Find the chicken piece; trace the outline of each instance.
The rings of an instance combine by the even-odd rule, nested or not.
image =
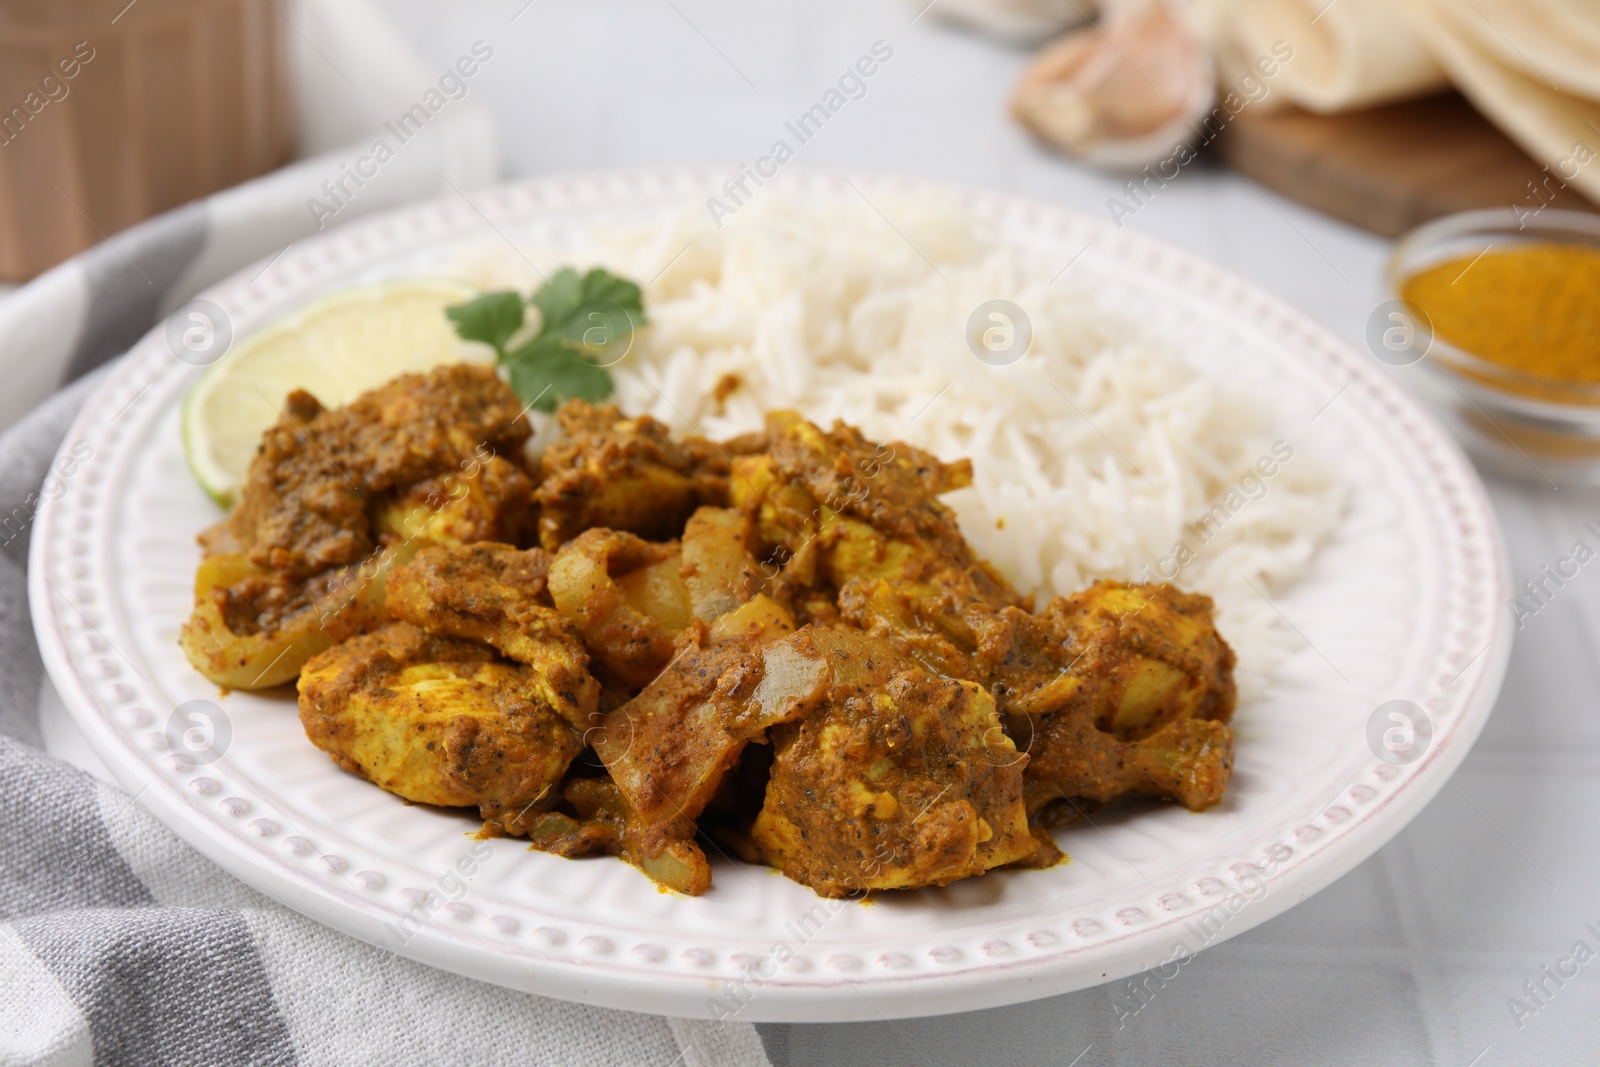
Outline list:
[[[971,483],[970,462],[946,464],[927,453],[900,442],[879,446],[842,422],[827,433],[789,411],[768,415],[769,453],[735,459],[731,489],[734,505],[755,517],[760,553],[767,563],[776,597],[806,603],[808,589],[836,592],[843,617],[861,626],[877,589],[883,582],[911,599],[949,597],[958,607],[973,603],[997,608],[1025,603],[987,562],[977,559],[962,536],[954,514],[936,496]],[[773,565],[783,568],[778,576],[770,572]]]
[[[325,410],[310,394],[298,390],[286,400],[283,418],[264,435],[235,511],[226,519],[229,535],[257,565],[296,579],[362,560],[371,554],[374,542],[368,508],[373,496],[483,464],[491,456],[515,456],[531,432],[517,397],[491,368],[462,364],[400,377],[336,410]]]
[[[650,682],[673,656],[674,638],[692,619],[688,592],[680,576],[682,562],[677,543],[650,543],[633,534],[605,529],[590,529],[562,546],[550,567],[550,592],[556,607],[581,636],[599,666],[619,684],[635,691]]]
[[[1057,598],[1037,617],[1011,611],[998,613],[983,630],[976,659],[980,673],[993,688],[1019,746],[1029,751],[1030,809],[1069,798],[1102,804],[1128,792],[1169,798],[1197,812],[1220,802],[1232,769],[1233,732],[1227,724],[1236,704],[1232,650],[1214,629],[1210,598],[1182,593],[1168,585],[1131,585],[1103,581],[1069,598]]]
[[[430,635],[410,623],[394,622],[317,655],[306,664],[299,681],[300,716],[308,737],[340,766],[409,801],[453,807],[477,807],[484,820],[513,830],[559,799],[558,784],[583,746],[580,732],[544,698],[549,686],[535,667],[505,661],[484,645],[463,639]]]
[[[1220,801],[1231,769],[1232,731],[1225,725],[1234,707],[1233,653],[1213,628],[1209,598],[1186,595],[1166,585],[1142,586],[1103,582],[1072,597],[1053,601],[1042,615],[969,603],[963,608],[951,597],[913,597],[880,582],[870,596],[856,586],[840,593],[841,612],[931,672],[977,681],[991,692],[1019,747],[1033,754],[1027,779],[1043,784],[1033,795],[1064,803],[1064,797],[1101,804],[1126,793],[1160,796],[1200,811]]]
[[[569,400],[556,413],[565,437],[547,447],[541,460],[542,478],[535,497],[542,508],[538,526],[542,545],[551,552],[589,528],[605,528],[633,533],[652,541],[676,538],[692,512],[700,504],[721,505],[727,501],[729,466],[722,449],[699,437],[674,441],[665,425],[647,415],[625,419],[614,405],[594,406],[580,400]]]
[[[1071,710],[1042,717],[1033,727],[1012,726],[1012,734],[1026,737],[1025,730],[1035,729],[1027,775],[1029,807],[1034,813],[1046,805],[1096,806],[1130,793],[1174,800],[1192,811],[1203,811],[1221,802],[1232,770],[1234,735],[1230,726],[1217,720],[1181,719],[1136,742],[1120,742],[1094,727],[1089,717]]]
[[[1055,598],[1033,625],[1014,630],[1004,642],[991,640],[979,653],[978,666],[1005,696],[1005,711],[1036,715],[1061,698],[1081,696],[1093,706],[1095,727],[1122,740],[1138,740],[1156,733],[1167,724],[1183,719],[1230,720],[1238,697],[1233,677],[1235,654],[1214,628],[1212,599],[1202,595],[1186,594],[1167,584],[1134,584],[1100,581],[1068,598]],[[1094,685],[1057,692],[1048,688],[1065,669]],[[1019,613],[1000,613],[1001,621],[1016,621]]]
[[[327,410],[304,390],[289,395],[280,421],[265,433],[234,513],[201,535],[204,558],[196,581],[196,606],[179,639],[191,663],[215,683],[233,688],[262,688],[293,679],[311,655],[384,620],[383,577],[427,539],[468,537],[484,529],[525,530],[531,521],[530,484],[512,460],[530,432],[516,397],[489,369],[462,365],[399,378],[337,410]],[[434,515],[417,514],[431,492],[444,496]],[[395,505],[410,501],[409,529]]]
[[[773,727],[774,758],[764,804],[750,835],[769,863],[826,897],[868,890],[941,885],[1028,858],[1041,847],[1029,829],[1022,798],[1023,769],[1029,757],[1014,750],[988,694],[976,683],[938,677],[920,669],[882,642],[850,632],[807,628],[780,646],[825,670],[824,696],[803,720]]]
[[[309,656],[388,619],[384,605],[386,576],[395,567],[408,561],[422,544],[462,544],[504,536],[526,539],[532,535],[531,482],[519,467],[495,455],[472,471],[431,479],[393,494],[378,508],[374,528],[380,548],[362,562],[333,568],[302,580],[259,567],[235,546],[205,555],[196,575],[195,610],[179,638],[190,658],[212,680],[232,688],[255,689],[291,681]],[[214,547],[224,544],[220,534],[211,540]]]
[[[492,456],[473,472],[432,477],[389,494],[377,511],[375,522],[377,539],[384,544],[418,541],[440,545],[467,545],[483,541],[526,547],[536,541],[536,512],[532,505],[533,481],[519,465],[499,456]]]
[[[996,614],[993,608],[983,604],[965,603],[950,595],[916,595],[879,578],[876,582],[860,581],[847,584],[836,596],[840,616],[879,640],[883,640],[931,673],[981,682],[988,681],[974,659],[981,631],[987,629]],[[1002,610],[1025,615],[1018,607]]]
[[[844,426],[824,437],[809,423],[795,422],[786,431],[771,430],[774,440],[827,440],[840,449],[833,467],[861,471],[859,479],[831,482],[832,475],[783,475],[776,461],[763,468],[761,460],[736,460],[739,472],[750,477],[735,479],[735,500],[746,505],[755,497],[758,526],[766,537],[781,536],[783,530],[799,530],[802,536],[779,543],[770,558],[783,568],[766,582],[773,595],[795,605],[798,617],[822,625],[850,624],[884,639],[929,671],[954,677],[975,678],[968,656],[976,641],[972,617],[1027,604],[988,563],[976,558],[960,533],[953,514],[935,498],[937,493],[966,484],[971,469],[963,465],[943,466],[933,457],[896,442],[867,457],[859,440],[834,440],[855,432]],[[836,495],[819,505],[807,485],[823,486]],[[811,470],[825,470],[825,452],[813,452]],[[790,470],[806,469],[792,459]]]
[[[908,541],[920,539],[945,545],[956,558],[965,554],[956,545],[962,538],[953,513],[935,499],[938,495],[971,485],[972,467],[968,459],[947,464],[926,452],[902,442],[882,444],[869,440],[856,428],[836,420],[831,431],[825,431],[791,411],[776,411],[767,416],[768,455],[777,478],[794,482],[835,511],[850,514],[892,537]]]
[[[598,707],[599,685],[589,671],[589,655],[571,624],[552,606],[546,589],[551,557],[541,549],[518,550],[508,545],[485,543],[460,547],[426,546],[408,563],[394,569],[387,581],[387,607],[391,614],[435,634],[462,638],[489,646],[510,659],[534,668],[542,698],[581,731],[591,726]]]

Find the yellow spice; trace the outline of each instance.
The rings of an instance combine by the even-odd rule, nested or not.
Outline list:
[[[1600,383],[1600,250],[1557,244],[1533,244],[1501,250],[1490,250],[1477,259],[1467,256],[1437,264],[1405,280],[1400,295],[1420,307],[1431,320],[1436,336],[1483,360],[1543,377],[1586,383]]]

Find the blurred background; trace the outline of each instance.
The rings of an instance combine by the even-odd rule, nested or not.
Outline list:
[[[1377,243],[1437,216],[1473,208],[1593,208],[1600,168],[1587,166],[1600,142],[1600,22],[1584,0],[1404,0],[912,0],[738,4],[709,0],[483,0],[451,4],[406,0],[8,0],[0,5],[0,281],[16,284],[141,220],[299,159],[369,144],[479,45],[481,69],[447,90],[431,144],[455,186],[558,172],[668,163],[750,163],[879,41],[894,56],[822,133],[801,146],[799,164],[895,170],[1005,188],[1065,202],[1222,259],[1243,240],[1253,255],[1233,265],[1356,337]],[[1310,247],[1324,271],[1279,270]],[[303,192],[330,205],[320,173],[307,175]]]

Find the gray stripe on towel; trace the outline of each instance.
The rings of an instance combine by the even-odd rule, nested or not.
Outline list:
[[[13,924],[19,935],[71,995],[90,1023],[97,1064],[136,1067],[294,1064],[297,1058],[246,922],[236,909],[151,908],[124,910],[101,909],[43,916]]]
[[[24,917],[79,908],[145,906],[155,901],[115,849],[99,811],[98,791],[103,788],[88,775],[7,737],[0,736],[0,777],[7,785],[0,793],[0,852],[7,860],[0,868],[0,920],[20,920]],[[40,812],[49,812],[49,834],[40,833]]]

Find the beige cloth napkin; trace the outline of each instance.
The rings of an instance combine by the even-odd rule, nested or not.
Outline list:
[[[1406,12],[1455,85],[1487,117],[1549,170],[1555,180],[1573,186],[1600,203],[1600,3],[1579,4],[1568,0],[1405,0]]]
[[[1600,105],[1600,4],[1592,0],[1196,0],[1206,9],[1216,46],[1228,63],[1247,62],[1283,39],[1296,50],[1276,81],[1279,100],[1320,112],[1351,110],[1421,95],[1454,84],[1485,115],[1561,180],[1600,200]]]
[[[1248,69],[1258,57],[1275,55],[1274,46],[1283,41],[1295,50],[1292,59],[1283,65],[1274,80],[1274,98],[1320,112],[1347,110],[1436,91],[1447,86],[1447,76],[1393,0],[1237,0],[1202,0],[1223,69]]]

